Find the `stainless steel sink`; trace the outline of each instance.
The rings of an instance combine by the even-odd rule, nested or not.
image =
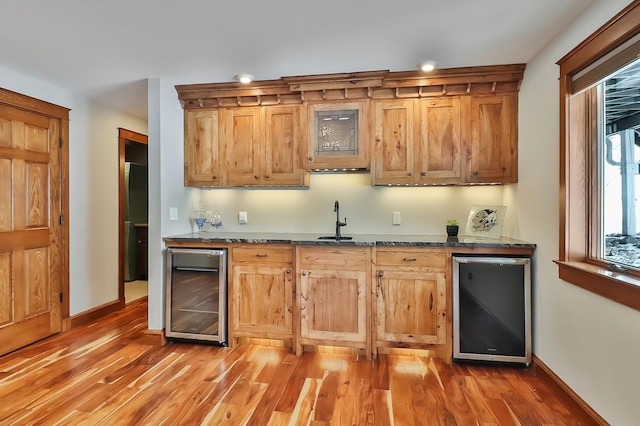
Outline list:
[[[334,240],[338,241],[343,240],[352,240],[353,237],[349,236],[340,236],[333,235],[329,236],[322,236],[318,237],[318,239],[323,240]]]

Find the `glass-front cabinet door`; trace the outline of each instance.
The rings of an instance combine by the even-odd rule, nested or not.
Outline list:
[[[369,159],[367,147],[367,124],[366,101],[352,101],[348,102],[340,101],[341,102],[308,103],[306,118],[308,127],[305,161],[306,170],[341,169],[369,169]]]

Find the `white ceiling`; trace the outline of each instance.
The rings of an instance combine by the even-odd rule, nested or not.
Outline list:
[[[227,82],[239,73],[251,73],[259,80],[275,79],[284,76],[377,70],[412,71],[418,62],[432,58],[442,68],[500,64],[526,63],[573,19],[596,0],[249,0],[248,0],[2,0],[0,7],[0,66],[61,86],[80,96],[86,96],[146,118],[146,78],[155,77],[165,78],[176,84]]]

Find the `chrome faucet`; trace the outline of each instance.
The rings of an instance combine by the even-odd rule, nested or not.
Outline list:
[[[339,202],[336,200],[334,204],[334,212],[336,212],[336,227],[335,236],[337,240],[341,238],[341,233],[340,228],[347,225],[347,221],[345,216],[344,222],[340,222],[339,207]]]

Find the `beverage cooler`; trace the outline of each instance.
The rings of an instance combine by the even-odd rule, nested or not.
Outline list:
[[[171,248],[166,250],[166,297],[165,334],[167,338],[198,340],[219,343],[226,346],[227,341],[227,249],[181,249]]]
[[[528,367],[532,360],[531,339],[531,277],[529,257],[505,257],[453,255],[453,360],[468,360],[494,362],[519,363]]]

